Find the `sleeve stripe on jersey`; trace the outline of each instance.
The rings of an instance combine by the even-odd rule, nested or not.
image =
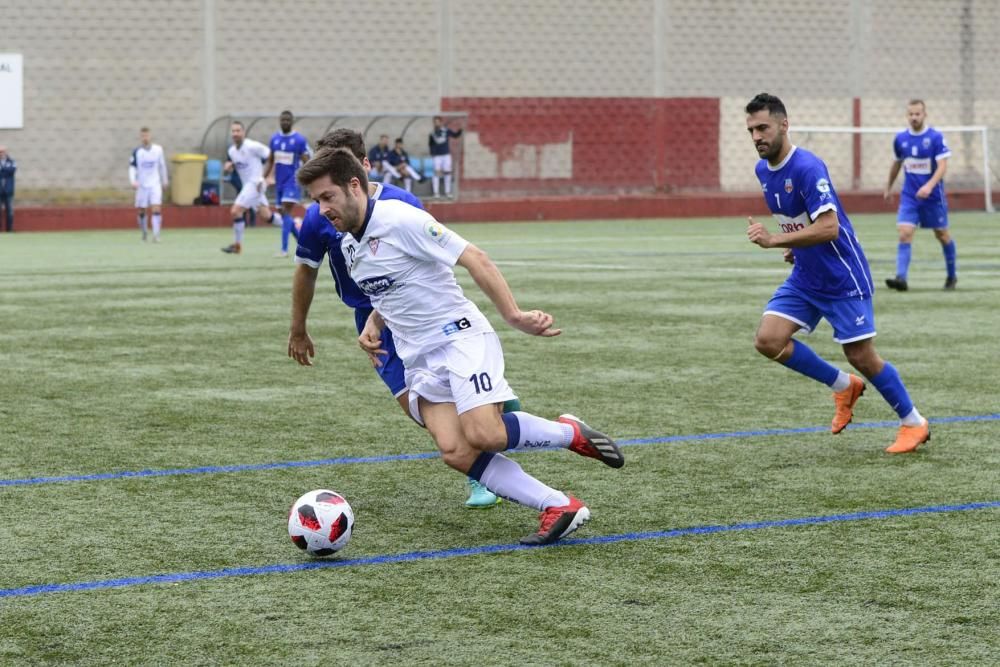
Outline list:
[[[823,213],[829,210],[837,211],[838,209],[834,203],[830,202],[822,205],[815,211],[810,213],[810,218],[814,221]]]
[[[950,150],[948,150],[935,156],[935,160],[939,160],[944,158],[948,158],[952,155],[951,154]]]

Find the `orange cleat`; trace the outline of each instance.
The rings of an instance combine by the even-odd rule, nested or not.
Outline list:
[[[853,418],[853,408],[860,397],[864,394],[866,387],[865,383],[858,377],[854,375],[850,375],[850,384],[848,388],[840,392],[836,392],[833,394],[836,410],[831,426],[831,433],[838,434],[844,430]]]
[[[930,440],[930,435],[929,424],[925,418],[920,426],[901,426],[897,434],[896,440],[892,445],[884,450],[888,453],[909,453],[914,451],[922,444]]]

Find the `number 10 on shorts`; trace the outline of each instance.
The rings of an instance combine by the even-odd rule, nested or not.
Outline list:
[[[469,380],[474,386],[476,394],[479,394],[485,392],[489,392],[493,389],[492,382],[487,372],[471,375]]]

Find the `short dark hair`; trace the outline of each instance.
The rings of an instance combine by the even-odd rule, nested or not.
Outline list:
[[[294,118],[294,113],[289,110],[285,110],[280,113],[280,116],[290,116]]]
[[[238,120],[234,120],[231,122],[231,126],[234,125],[239,125],[240,127],[245,129],[245,127],[242,121]]]
[[[149,127],[144,126],[140,128],[140,132],[150,132],[150,131]]]
[[[782,101],[776,96],[766,93],[759,93],[747,104],[745,110],[748,115],[756,113],[762,110],[767,110],[770,116],[778,115],[787,117],[786,109]]]
[[[404,142],[402,137],[399,137],[395,139],[395,143],[404,143]]]
[[[359,160],[363,160],[366,156],[365,144],[362,134],[356,131],[348,128],[339,128],[324,135],[317,143],[317,149],[330,148],[330,149],[341,148],[346,148]]]
[[[368,181],[366,172],[362,164],[348,148],[333,148],[327,147],[321,149],[309,160],[298,169],[297,178],[302,187],[306,187],[323,176],[329,176],[334,184],[346,190],[352,179],[356,178],[367,195]]]
[[[926,105],[923,99],[913,98],[908,101],[908,106],[918,105],[919,104],[922,108],[926,109]]]

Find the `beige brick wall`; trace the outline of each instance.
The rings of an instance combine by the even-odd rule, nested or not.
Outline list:
[[[934,124],[987,123],[1000,126],[1000,39],[1000,3],[995,0],[834,0],[793,4],[780,0],[557,0],[399,0],[274,2],[269,0],[0,0],[0,50],[25,54],[24,130],[0,130],[0,139],[20,163],[19,188],[23,196],[128,199],[126,168],[140,125],[149,125],[169,154],[196,149],[210,118],[237,112],[364,113],[438,110],[442,97],[486,96],[649,97],[707,96],[721,98],[720,157],[723,189],[751,190],[753,154],[743,128],[742,103],[763,89],[786,97],[797,124],[848,124],[853,96],[862,97],[865,123],[902,125],[903,102],[910,96],[927,97]],[[826,156],[838,176],[850,166],[842,146],[832,142]],[[407,136],[411,148],[421,148],[427,123],[418,123]],[[372,128],[376,132],[398,133],[401,124],[388,119]],[[267,137],[277,123],[269,120],[256,126],[254,136]],[[865,173],[876,170],[875,148],[866,152]],[[973,147],[962,160],[977,162]],[[699,123],[699,118],[677,118],[678,123]],[[308,124],[310,135],[324,128]]]

